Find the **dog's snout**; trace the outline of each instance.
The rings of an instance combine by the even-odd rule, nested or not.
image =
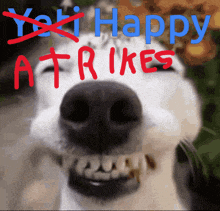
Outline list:
[[[136,94],[129,88],[121,84],[114,82],[87,82],[75,86],[67,92],[63,99],[60,109],[61,114],[60,119],[61,126],[68,141],[72,141],[74,144],[78,144],[84,147],[88,147],[92,150],[102,152],[114,146],[116,146],[128,141],[129,133],[131,131],[141,122],[142,110],[141,104]]]

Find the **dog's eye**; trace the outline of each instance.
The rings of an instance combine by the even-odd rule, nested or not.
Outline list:
[[[54,72],[54,66],[50,66],[46,68],[41,72],[44,73]],[[64,72],[64,69],[60,67],[59,68],[59,72]]]
[[[159,64],[155,65],[152,65],[150,68],[156,67],[157,69],[157,71],[161,72],[161,71],[165,72],[166,71],[171,71],[175,72],[175,70],[172,66],[167,69],[164,69],[163,66],[165,64]]]

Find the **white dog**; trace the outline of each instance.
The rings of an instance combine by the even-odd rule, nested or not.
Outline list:
[[[37,114],[32,123],[30,136],[36,141],[30,141],[29,145],[38,143],[39,149],[51,155],[60,167],[60,176],[59,185],[61,194],[59,208],[63,210],[100,210],[104,209],[111,210],[163,210],[183,209],[176,193],[173,177],[173,165],[175,148],[179,141],[185,138],[193,141],[197,136],[201,126],[200,105],[197,94],[190,81],[184,78],[185,67],[176,56],[172,56],[173,62],[172,67],[167,70],[160,69],[153,73],[144,73],[141,67],[139,53],[146,49],[153,49],[157,52],[165,49],[153,39],[151,45],[146,45],[144,37],[128,38],[121,36],[113,38],[108,34],[103,34],[99,37],[95,37],[93,33],[80,35],[78,43],[65,39],[55,51],[58,54],[70,54],[70,59],[59,59],[59,89],[54,89],[54,65],[51,59],[39,62],[35,72],[35,85],[38,97],[37,108]],[[78,65],[78,49],[83,46],[89,46],[94,49],[95,55],[93,66],[98,78],[94,80],[88,67],[84,67],[85,80],[80,80]],[[124,76],[119,74],[121,66],[123,48],[128,48],[128,55],[134,52],[138,55],[133,59],[136,73],[132,74],[127,63]],[[114,65],[115,71],[112,75],[109,70],[109,55],[111,47],[115,47]],[[155,58],[145,66],[160,68],[161,64]],[[86,51],[83,55],[83,62],[87,62],[91,55]]]

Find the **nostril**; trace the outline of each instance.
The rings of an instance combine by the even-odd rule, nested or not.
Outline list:
[[[80,122],[84,122],[88,119],[89,115],[89,106],[87,102],[87,101],[81,99],[77,99],[77,100],[72,101],[70,105],[70,102],[68,106],[66,104],[65,108],[61,109],[61,113],[63,118],[70,121],[79,123]]]
[[[138,119],[137,113],[136,115],[134,111],[135,110],[133,105],[127,100],[119,100],[114,103],[110,110],[110,120],[116,123],[120,124],[124,124],[130,122],[139,120]]]

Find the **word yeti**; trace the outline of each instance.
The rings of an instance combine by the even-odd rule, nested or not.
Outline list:
[[[144,50],[140,52],[140,59],[141,67],[144,73],[149,73],[158,71],[156,67],[150,68],[146,68],[146,63],[152,61],[152,57],[144,57],[147,55],[155,53],[154,57],[160,62],[164,64],[162,68],[167,69],[172,65],[172,59],[168,57],[169,58],[162,58],[162,56],[169,55],[173,56],[175,55],[174,51],[168,50],[160,51],[156,53],[154,49],[147,49],[149,50]],[[92,75],[93,79],[97,79],[97,75],[95,70],[93,66],[93,62],[95,57],[95,53],[93,49],[87,46],[82,46],[78,51],[78,64],[80,79],[83,80],[85,79],[83,67],[88,67]],[[14,75],[15,75],[14,86],[15,90],[19,88],[19,71],[28,71],[29,77],[29,86],[34,86],[33,73],[31,66],[26,58],[21,54],[16,61]],[[70,55],[66,54],[56,54],[54,48],[51,47],[50,50],[51,54],[39,57],[39,61],[44,61],[48,59],[52,59],[54,64],[54,87],[57,88],[59,87],[59,68],[58,59],[70,59]],[[135,53],[128,55],[128,49],[123,47],[122,61],[120,71],[120,76],[125,74],[126,63],[128,63],[130,69],[133,74],[137,73],[132,59],[138,55]],[[109,65],[110,73],[112,74],[115,72],[114,67],[114,61],[115,49],[113,46],[110,50],[109,59]],[[88,62],[83,62],[83,52],[88,51],[90,55]],[[24,61],[25,66],[20,66],[21,61]]]
[[[187,18],[181,15],[170,15],[170,44],[175,44],[175,37],[183,37],[188,33],[189,29],[189,22]],[[161,36],[165,29],[165,23],[162,17],[155,15],[146,15],[146,22],[145,26],[146,26],[145,32],[146,40],[146,44],[151,44],[151,36],[156,37]],[[112,36],[117,38],[118,32],[118,9],[113,7],[112,12],[112,19],[100,19],[100,8],[95,8],[95,36],[100,36],[100,24],[112,24]],[[130,37],[135,37],[140,36],[140,22],[138,17],[134,15],[126,15],[124,20],[129,20],[129,19],[134,21],[134,23],[129,23],[124,25],[122,30],[125,36]],[[200,28],[197,17],[196,15],[192,15],[191,18],[197,32],[199,36],[196,40],[191,40],[191,44],[197,44],[201,42],[204,36],[208,26],[210,19],[211,15],[206,15],[202,29]],[[18,28],[18,36],[23,36],[23,25],[25,21],[19,20],[14,18]],[[179,19],[179,20],[183,21],[184,27],[182,32],[175,32],[175,21]],[[151,32],[151,20],[154,19],[158,21],[160,26],[158,32]],[[49,16],[43,15],[39,15],[34,19],[38,21],[41,20],[45,20],[47,25],[53,24]],[[69,17],[68,15],[62,15],[62,9],[57,9],[57,22],[58,22]],[[74,21],[74,35],[78,37],[79,35],[79,18]],[[25,17],[28,17],[33,8],[27,8],[24,14]],[[51,36],[49,31],[37,36],[46,37]],[[79,12],[80,8],[76,5],[73,9],[75,13]],[[14,8],[8,8],[9,12],[16,14]],[[38,31],[39,27],[33,24],[33,31]],[[128,28],[133,28],[135,32],[129,32]],[[62,26],[59,26],[58,29],[62,29]]]

